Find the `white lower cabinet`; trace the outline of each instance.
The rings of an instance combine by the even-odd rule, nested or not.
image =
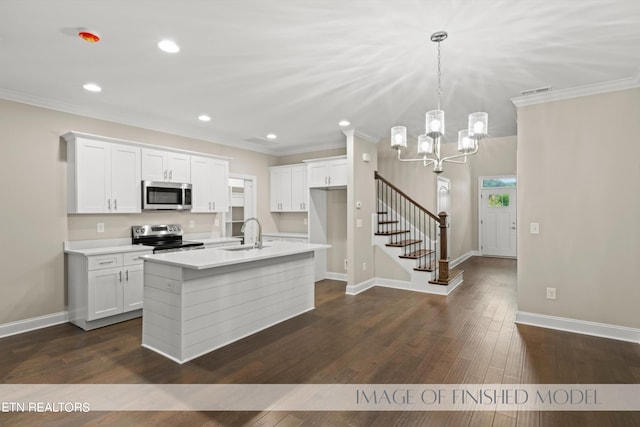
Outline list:
[[[143,298],[143,263],[139,256],[152,253],[152,250],[89,256],[77,254],[68,254],[69,317],[71,322],[86,330],[92,329],[140,316]]]

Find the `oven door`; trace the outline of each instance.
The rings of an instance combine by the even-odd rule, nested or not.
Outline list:
[[[142,181],[142,208],[145,210],[186,210],[191,209],[191,184],[185,183],[176,183],[149,181]]]

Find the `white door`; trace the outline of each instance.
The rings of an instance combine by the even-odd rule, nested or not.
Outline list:
[[[500,187],[496,188],[481,188],[481,216],[480,220],[481,240],[481,255],[492,256],[516,257],[517,253],[517,249],[516,238],[517,234],[516,215],[516,187]]]
[[[446,259],[449,259],[450,255],[451,242],[450,239],[450,225],[452,222],[450,217],[451,213],[451,195],[450,193],[451,183],[449,179],[438,175],[436,182],[437,188],[437,202],[436,200],[437,209],[436,213],[445,212],[449,215],[447,218],[448,225],[447,232],[447,250]],[[440,229],[438,227],[438,233],[440,233]]]

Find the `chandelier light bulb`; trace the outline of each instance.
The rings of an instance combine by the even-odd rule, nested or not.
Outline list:
[[[443,110],[433,110],[426,113],[426,134],[433,138],[437,138],[443,135],[445,131],[445,119]]]
[[[430,137],[425,134],[426,135],[419,135],[418,140],[418,147],[417,151],[419,155],[433,154],[434,140]]]
[[[477,112],[469,115],[468,128],[469,136],[475,139],[480,139],[486,137],[488,133],[488,113],[484,112]]]
[[[405,126],[397,126],[391,128],[391,147],[397,150],[407,147],[407,130]]]

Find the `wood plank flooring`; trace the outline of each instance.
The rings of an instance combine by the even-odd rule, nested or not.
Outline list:
[[[463,263],[465,282],[447,297],[375,287],[357,296],[344,295],[345,283],[327,280],[316,284],[316,309],[180,366],[140,346],[142,322],[138,319],[88,332],[67,324],[0,339],[0,376],[2,383],[292,383],[400,383],[423,384],[462,383],[640,383],[640,347],[635,344],[514,324],[515,313],[516,263],[512,260],[475,257]],[[640,412],[615,413],[600,412],[326,412],[92,412],[85,414],[0,414],[0,425],[5,426],[161,425],[182,426],[296,426],[300,425],[347,426],[640,426]]]

